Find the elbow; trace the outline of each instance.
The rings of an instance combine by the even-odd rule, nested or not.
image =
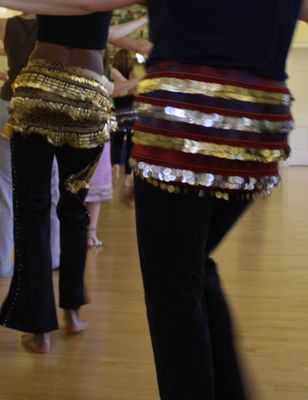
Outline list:
[[[108,37],[108,41],[109,43],[115,45],[116,47],[117,36],[113,30],[112,31],[112,27],[109,28]]]

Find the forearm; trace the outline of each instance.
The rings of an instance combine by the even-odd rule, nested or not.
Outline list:
[[[71,0],[67,1],[63,0],[0,0],[0,6],[25,12],[31,13],[53,15],[80,15],[98,11],[106,11],[131,5],[138,2],[137,0]]]
[[[90,12],[87,8],[82,0],[71,0],[67,6],[63,0],[0,0],[0,6],[6,7],[12,9],[18,10],[29,13],[45,14],[56,15],[80,15],[85,14]]]
[[[147,17],[143,17],[133,21],[121,24],[118,24],[110,26],[108,40],[111,43],[122,38],[127,36],[128,35],[148,22],[148,21]]]
[[[112,44],[117,47],[135,52],[140,53],[149,54],[153,46],[149,41],[142,39],[139,40],[128,37],[123,38],[113,42]]]
[[[129,94],[133,94],[137,85],[139,81],[136,79],[130,79],[123,82],[114,82],[114,89],[112,95],[112,97],[121,97],[125,96]]]
[[[120,83],[125,82],[128,80],[115,68],[111,67],[110,71],[110,75],[111,79],[114,83]]]

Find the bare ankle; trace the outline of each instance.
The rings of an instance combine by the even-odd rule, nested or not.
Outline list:
[[[48,333],[44,333],[42,334],[28,334],[22,335],[21,340],[22,344],[29,350],[36,353],[48,353],[50,350],[50,338]]]
[[[67,333],[77,333],[81,332],[86,329],[87,325],[85,321],[81,320],[79,312],[79,309],[66,309],[65,311],[64,309],[65,328]]]
[[[92,248],[101,247],[103,243],[102,241],[97,238],[96,228],[88,228],[87,239],[87,246],[88,248]]]

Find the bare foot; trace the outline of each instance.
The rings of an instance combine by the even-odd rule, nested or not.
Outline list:
[[[22,335],[21,340],[22,345],[28,349],[29,350],[36,353],[48,353],[50,350],[50,343],[49,334],[45,333],[46,334],[26,334]]]
[[[120,165],[118,164],[114,164],[112,167],[112,180],[114,184],[117,182],[120,176]]]
[[[81,320],[79,315],[79,311],[78,309],[76,310],[65,310],[64,313],[65,325],[65,329],[67,333],[78,333],[84,331],[87,327],[87,325],[85,321]]]
[[[133,187],[134,185],[134,178],[132,174],[127,174],[125,175],[124,186],[127,187]]]
[[[87,240],[87,247],[90,248],[101,247],[103,244],[103,242],[97,238],[96,233],[96,229],[88,229]]]
[[[130,208],[132,208],[134,204],[134,186],[124,186],[122,194],[121,199],[124,204]]]

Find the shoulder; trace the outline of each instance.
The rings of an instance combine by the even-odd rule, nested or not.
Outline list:
[[[6,22],[7,27],[13,26],[20,23],[21,22],[21,18],[18,16],[13,16],[15,17],[11,17],[7,19],[7,24]]]
[[[21,18],[17,16],[9,18],[8,18],[6,22],[5,30],[5,34],[14,34],[16,30],[20,23]]]

